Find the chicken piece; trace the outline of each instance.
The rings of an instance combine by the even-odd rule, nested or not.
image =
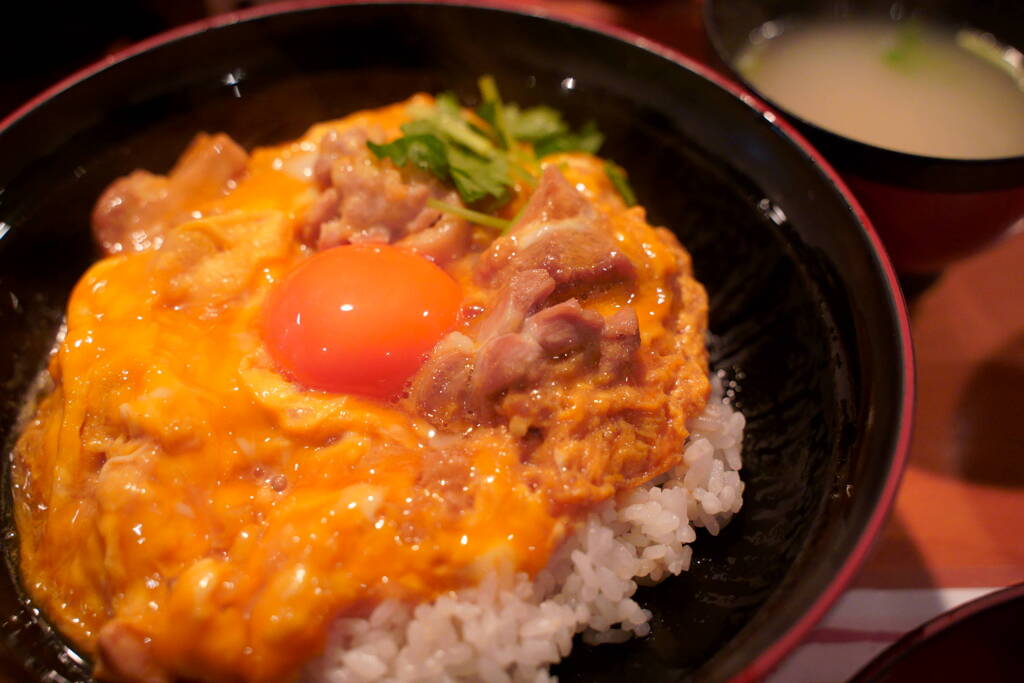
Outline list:
[[[600,338],[601,358],[599,370],[609,382],[629,376],[641,342],[637,314],[633,308],[627,307],[621,309],[607,318]]]
[[[508,234],[496,240],[489,250],[483,254],[477,267],[477,276],[485,284],[504,283],[515,273],[540,268],[546,270],[556,283],[560,291],[631,280],[636,276],[636,269],[628,257],[619,250],[601,216],[580,192],[571,186],[558,169],[553,165],[545,168],[542,179],[519,219]]]
[[[169,229],[194,217],[184,208],[226,194],[245,170],[249,155],[225,133],[213,135],[198,134],[167,176],[156,175],[140,169],[113,182],[100,197],[93,209],[92,224],[94,235],[104,252],[109,254],[158,248]]]
[[[516,273],[510,279],[497,293],[496,302],[490,309],[481,323],[477,333],[477,341],[483,343],[498,335],[518,331],[528,315],[534,312],[554,291],[556,283],[544,269],[534,269]]]
[[[460,333],[453,332],[441,340],[435,347],[430,356],[417,373],[411,384],[410,396],[419,413],[436,426],[446,427],[456,424],[464,415],[473,368],[476,348],[472,340]]]
[[[301,239],[319,250],[350,243],[400,243],[436,262],[444,263],[462,255],[469,248],[470,228],[465,219],[445,214],[427,205],[427,200],[433,197],[455,205],[460,203],[457,193],[443,186],[435,178],[414,170],[396,169],[392,163],[379,161],[366,146],[368,141],[382,141],[383,133],[376,128],[354,127],[343,132],[329,131],[320,142],[320,155],[314,165],[313,177],[324,190],[308,209],[299,231]]]
[[[478,352],[472,382],[472,390],[475,397],[484,401],[515,384],[525,381],[537,370],[536,365],[542,356],[542,349],[535,340],[522,334],[513,333],[501,335],[490,340],[482,346]]]
[[[564,302],[549,307],[528,318],[523,325],[523,333],[536,340],[544,351],[552,355],[561,355],[580,348],[597,339],[606,323],[600,314],[582,308],[576,299],[570,299]]]

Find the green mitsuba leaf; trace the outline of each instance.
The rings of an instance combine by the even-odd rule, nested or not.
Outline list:
[[[399,167],[410,164],[428,172],[443,180],[449,178],[449,166],[444,143],[434,134],[408,134],[388,144],[380,145],[368,141],[367,144],[371,151],[380,159],[390,158]]]
[[[508,200],[515,178],[532,178],[529,168],[537,159],[554,153],[578,151],[596,153],[605,139],[593,122],[589,122],[576,132],[572,131],[557,110],[544,105],[523,109],[514,104],[503,104],[494,79],[485,75],[479,80],[483,101],[477,112],[487,127],[465,116],[455,95],[448,93],[437,95],[434,106],[418,108],[411,114],[417,118],[400,126],[403,136],[387,144],[366,143],[377,159],[391,159],[399,167],[410,165],[421,169],[454,186],[465,204],[485,202],[494,209]],[[533,153],[514,146],[516,142],[533,143]]]
[[[506,121],[511,135],[517,139],[529,142],[535,142],[550,137],[564,135],[570,132],[569,126],[565,123],[560,112],[550,107],[542,105],[520,110],[517,105],[511,104],[505,106]]]
[[[577,152],[596,153],[603,143],[604,136],[593,121],[589,121],[575,133],[569,132],[559,133],[547,136],[537,141],[533,147],[538,158],[561,152]]]
[[[490,196],[499,202],[506,200],[511,184],[509,177],[507,160],[501,155],[488,160],[452,146],[447,149],[450,175],[463,201],[471,204]]]

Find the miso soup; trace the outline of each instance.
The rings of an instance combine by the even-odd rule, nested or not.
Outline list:
[[[1020,53],[1009,51],[1018,61],[1006,60],[991,43],[974,33],[913,21],[895,22],[878,20],[818,20],[786,27],[781,31],[762,31],[767,37],[749,46],[739,57],[736,67],[760,91],[790,111],[819,126],[860,141],[899,151],[946,158],[995,158],[1024,155],[1024,72],[1019,63]]]

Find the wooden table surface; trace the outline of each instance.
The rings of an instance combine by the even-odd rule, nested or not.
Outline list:
[[[918,373],[914,436],[910,459],[891,519],[858,580],[858,585],[886,587],[958,587],[1003,586],[1024,581],[1024,544],[1019,539],[1024,526],[1024,250],[1024,226],[1018,222],[1018,229],[997,245],[949,268],[938,280],[911,302],[911,320]]]

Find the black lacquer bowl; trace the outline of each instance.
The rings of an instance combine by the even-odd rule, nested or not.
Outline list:
[[[164,172],[197,131],[225,131],[247,147],[295,138],[313,122],[405,98],[415,91],[455,90],[470,99],[479,73],[495,74],[507,100],[557,106],[576,124],[593,117],[608,136],[602,152],[625,167],[653,223],[672,227],[692,253],[697,275],[710,292],[713,364],[736,384],[736,400],[748,419],[744,474],[748,485],[744,509],[720,536],[699,538],[692,570],[638,596],[654,612],[653,635],[620,646],[587,647],[580,643],[555,672],[564,681],[651,681],[752,679],[769,670],[821,616],[860,565],[892,501],[907,451],[912,397],[912,363],[906,312],[890,266],[863,214],[835,175],[803,141],[748,94],[678,55],[637,38],[497,9],[460,5],[364,5],[300,5],[278,13],[251,11],[172,32],[109,59],[55,87],[0,124],[0,429],[6,454],[14,443],[18,411],[52,344],[71,286],[96,255],[87,226],[91,204],[111,179],[140,167]],[[7,563],[0,575],[1,660],[15,679],[86,680],[88,670],[19,596],[9,490],[5,483]]]

